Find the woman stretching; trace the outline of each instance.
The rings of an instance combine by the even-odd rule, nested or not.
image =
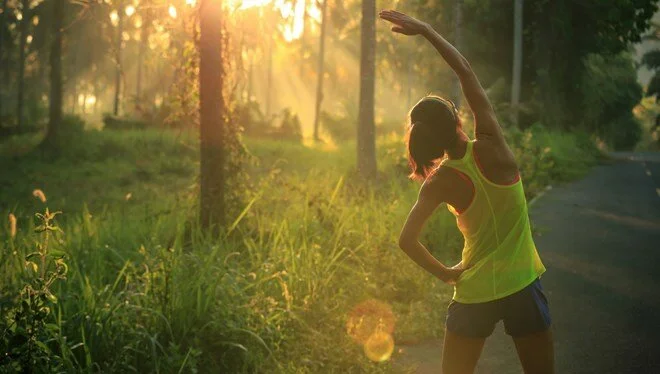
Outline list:
[[[492,333],[497,322],[503,320],[506,333],[512,336],[525,373],[554,373],[554,359],[549,310],[539,279],[545,269],[538,255],[531,233],[526,201],[515,158],[507,144],[488,98],[467,60],[449,43],[426,23],[396,11],[380,11],[380,18],[393,23],[392,31],[407,35],[422,35],[432,44],[457,75],[475,120],[475,140],[470,140],[463,130],[456,108],[449,100],[434,96],[422,98],[410,111],[410,124],[407,138],[408,156],[413,178],[424,181],[417,201],[409,214],[400,236],[400,246],[412,260],[436,277],[454,286],[453,300],[448,307],[442,365],[444,374],[473,373],[486,339]],[[457,224],[465,239],[461,262],[450,269],[437,261],[417,239],[427,219],[440,203],[446,203],[450,211],[456,216]]]

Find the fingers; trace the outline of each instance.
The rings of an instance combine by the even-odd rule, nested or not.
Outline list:
[[[405,34],[405,29],[399,26],[395,26],[391,28],[391,31],[398,33]]]
[[[392,21],[402,20],[406,15],[402,13],[392,10],[384,10],[380,12],[379,13],[379,17],[387,20]]]

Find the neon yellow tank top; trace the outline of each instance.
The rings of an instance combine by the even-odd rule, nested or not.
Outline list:
[[[468,141],[465,154],[461,160],[446,159],[441,162],[442,166],[451,167],[467,175],[473,183],[475,192],[473,200],[465,211],[459,214],[449,203],[448,208],[456,217],[458,227],[464,236],[465,242],[462,252],[462,265],[469,267],[460,277],[455,285],[453,300],[464,303],[477,303],[490,301],[502,298],[521,290],[546,271],[540,259],[532,237],[527,205],[521,179],[511,185],[498,185],[485,178],[476,164],[473,155],[473,141]]]

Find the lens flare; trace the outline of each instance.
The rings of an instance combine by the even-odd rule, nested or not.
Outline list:
[[[346,325],[347,333],[357,342],[361,344],[365,344],[371,335],[377,332],[384,332],[390,335],[394,330],[395,318],[390,306],[386,303],[373,299],[369,299],[355,306],[349,314]]]
[[[377,331],[368,338],[363,347],[366,356],[371,360],[375,362],[383,362],[389,360],[394,350],[394,341],[391,335],[385,332]]]

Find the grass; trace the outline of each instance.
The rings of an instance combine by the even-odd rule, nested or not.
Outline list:
[[[0,230],[0,304],[3,327],[8,325],[23,285],[39,277],[25,269],[25,259],[44,238],[34,233],[33,214],[48,208],[63,211],[49,248],[64,253],[68,268],[67,279],[53,283],[52,292],[58,299],[43,320],[50,330],[42,336],[45,361],[39,365],[71,372],[93,371],[110,372],[396,372],[396,350],[392,360],[373,364],[347,331],[347,324],[358,330],[387,314],[387,309],[365,312],[362,326],[348,318],[363,309],[365,300],[379,300],[394,313],[394,343],[441,337],[445,310],[452,290],[421,271],[396,247],[398,231],[416,197],[418,186],[407,179],[401,139],[393,135],[378,140],[379,178],[368,187],[353,178],[354,143],[330,149],[276,141],[246,140],[254,161],[248,166],[250,194],[242,212],[234,214],[231,234],[213,238],[199,228],[196,221],[198,153],[195,134],[151,131],[89,132],[72,144],[58,160],[50,160],[13,142],[1,145],[3,175],[0,208],[4,218],[13,213],[19,223],[14,237],[5,223]],[[548,183],[575,178],[596,162],[597,154],[583,144],[586,138],[538,129],[511,135],[528,191],[531,195]],[[463,245],[451,214],[440,208],[425,228],[422,240],[442,262],[456,263]],[[34,188],[41,188],[48,198],[46,204],[31,196]],[[39,139],[30,138],[24,142],[35,145]]]

